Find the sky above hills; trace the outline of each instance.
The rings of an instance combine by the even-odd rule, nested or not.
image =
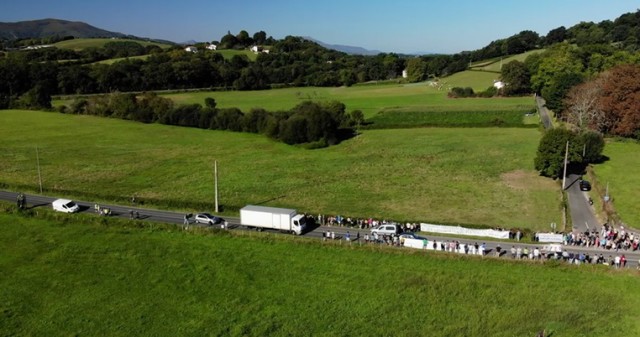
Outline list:
[[[513,35],[523,30],[531,30],[543,35],[560,26],[570,27],[582,21],[613,20],[622,14],[640,9],[640,0],[630,0],[539,0],[534,2],[515,0],[492,0],[488,1],[466,0],[433,1],[417,0],[392,1],[388,0],[343,0],[339,1],[267,0],[222,1],[218,0],[127,0],[94,1],[80,0],[22,0],[5,2],[0,5],[0,22],[9,22],[52,18],[85,22],[102,29],[140,36],[181,42],[190,40],[203,41],[219,40],[229,30],[233,35],[244,29],[251,35],[261,30],[278,39],[291,35],[312,37],[327,43],[356,46],[388,52],[406,53],[423,52],[454,53],[482,48],[492,41]]]

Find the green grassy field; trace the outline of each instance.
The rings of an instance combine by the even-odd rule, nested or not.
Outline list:
[[[46,193],[100,201],[114,200],[123,202],[132,195],[162,207],[183,208],[211,208],[213,201],[212,165],[215,159],[219,162],[221,203],[232,213],[247,204],[264,203],[268,205],[292,207],[307,212],[418,221],[496,225],[507,227],[547,228],[550,222],[560,223],[559,200],[556,183],[538,176],[531,167],[540,135],[538,130],[515,128],[488,128],[484,129],[432,128],[364,131],[361,135],[336,146],[311,151],[272,141],[261,135],[144,124],[104,118],[29,111],[0,111],[0,182],[13,189],[35,190],[38,182],[35,159],[35,145],[39,147],[42,174]]]
[[[451,99],[447,97],[446,90],[440,91],[426,83],[414,84],[388,84],[330,88],[313,87],[280,89],[256,91],[195,92],[165,94],[164,97],[170,98],[179,104],[191,104],[195,103],[204,104],[205,97],[214,97],[220,108],[237,107],[244,111],[248,111],[253,108],[263,108],[273,111],[290,109],[301,102],[307,100],[320,101],[337,100],[344,103],[349,111],[360,109],[368,119],[383,110],[440,111],[522,111],[524,107],[531,109],[535,108],[533,98],[529,97],[470,99]],[[469,71],[453,75],[442,80],[445,86],[460,87],[472,86],[474,90],[481,91],[492,85],[495,74]]]
[[[98,38],[97,38],[82,38],[78,39],[68,40],[58,42],[54,44],[55,47],[60,48],[79,50],[92,47],[100,48],[104,46],[107,42],[133,42],[138,43],[144,46],[151,45],[156,45],[162,48],[169,48],[171,45],[165,44],[152,42],[139,40],[125,39]]]
[[[544,51],[544,49],[533,50],[501,59],[497,58],[489,60],[485,60],[474,63],[471,64],[471,69],[480,71],[497,72],[499,73],[501,70],[501,64],[503,65],[508,63],[512,61],[518,61],[523,62],[530,54],[540,53]]]
[[[631,142],[608,141],[604,150],[604,155],[610,158],[609,160],[601,164],[594,165],[594,169],[598,182],[598,188],[604,193],[607,183],[609,183],[609,193],[612,198],[615,209],[625,223],[635,228],[640,228],[640,214],[637,202],[640,198],[640,190],[636,187],[640,186],[640,176],[636,168],[640,166],[640,144]]]
[[[66,215],[45,218],[27,218],[0,212],[0,272],[0,333],[4,335],[49,336],[54,335],[121,336],[428,336],[534,336],[537,331],[546,329],[548,335],[556,337],[597,336],[635,336],[640,329],[640,297],[634,289],[640,288],[640,280],[636,272],[616,272],[593,266],[542,265],[394,249],[347,247],[289,236],[224,234],[192,234],[169,229],[133,228],[124,222],[98,225],[97,220],[63,221]]]
[[[218,50],[214,51],[214,52],[222,55],[225,59],[230,60],[233,56],[237,55],[242,56],[246,56],[250,61],[254,61],[257,59],[257,55],[258,55],[247,49],[242,50],[224,49],[220,49],[222,50]]]
[[[403,111],[404,109],[393,110],[389,111],[382,111],[366,121],[368,124],[362,128],[373,129],[404,128],[427,127],[522,127],[526,125],[534,128],[537,125],[524,122],[525,113],[530,111],[526,106],[520,111],[499,111],[495,110],[483,111],[438,111],[434,112],[426,111]]]
[[[119,58],[109,59],[96,62],[94,63],[97,64],[105,64],[110,65],[117,62],[130,59],[133,60],[137,59],[140,60],[146,60],[151,55],[138,55],[140,56],[135,56]]]

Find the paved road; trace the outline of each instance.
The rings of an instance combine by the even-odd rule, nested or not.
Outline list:
[[[129,210],[138,211],[142,220],[176,224],[180,226],[183,222],[184,213],[118,205],[100,205],[112,209],[113,216],[123,218],[129,218]],[[536,247],[542,248],[545,244],[520,243],[515,241],[503,242],[485,240],[457,238],[444,236],[428,235],[429,241],[458,241],[462,243],[472,245],[476,243],[480,244],[485,243],[487,255],[493,255],[498,245],[504,250],[509,250],[512,246],[532,249]],[[364,234],[369,233],[369,229],[356,229],[347,227],[327,226],[316,226],[302,236],[321,239],[328,230],[334,232],[337,238],[341,240],[348,231],[353,241],[349,244],[356,245],[364,244]],[[27,194],[26,198],[27,206],[34,209],[51,207],[51,202],[58,198],[37,195]],[[568,246],[565,250],[575,253],[602,254],[606,257],[616,255],[616,251],[607,251],[602,249]],[[626,256],[630,266],[636,266],[640,257],[640,251],[635,252],[625,251],[620,253]],[[239,217],[225,217],[231,230],[247,230],[240,223]],[[81,207],[81,213],[94,214],[93,202],[73,200]],[[0,190],[0,199],[15,202],[17,192],[4,191]],[[360,240],[355,240],[358,233],[360,234]],[[276,230],[267,232],[279,233]],[[503,254],[507,258],[510,254]],[[341,241],[344,245],[348,243]]]
[[[588,202],[588,198],[585,192],[581,191],[577,180],[581,177],[575,174],[570,174],[566,179],[566,189],[568,200],[568,205],[572,223],[572,231],[583,232],[588,231],[594,228],[600,228],[601,224],[596,218],[593,207]],[[536,101],[542,122],[546,130],[553,128],[553,126],[548,109],[545,107],[546,101],[541,97],[536,95]]]
[[[548,109],[546,107],[546,103],[544,99],[540,96],[536,95],[536,102],[540,116],[542,122],[545,129],[551,129],[553,126]]]
[[[575,174],[570,174],[565,181],[567,185],[566,190],[568,197],[569,206],[572,223],[572,227],[574,231],[583,232],[589,231],[595,228],[599,230],[602,225],[598,220],[594,214],[593,206],[589,204],[587,192],[580,191],[579,182],[580,176]]]

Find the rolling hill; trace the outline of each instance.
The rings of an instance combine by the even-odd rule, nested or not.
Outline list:
[[[121,33],[113,32],[105,30],[95,27],[83,22],[75,22],[56,19],[43,19],[39,20],[14,22],[0,22],[0,38],[7,39],[38,38],[53,36],[73,36],[77,38],[116,37],[125,37],[126,35]]]

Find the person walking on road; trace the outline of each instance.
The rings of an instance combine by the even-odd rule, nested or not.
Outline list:
[[[19,193],[16,198],[17,205],[18,209],[22,210],[25,209],[26,202],[26,198],[24,194],[23,193]]]

